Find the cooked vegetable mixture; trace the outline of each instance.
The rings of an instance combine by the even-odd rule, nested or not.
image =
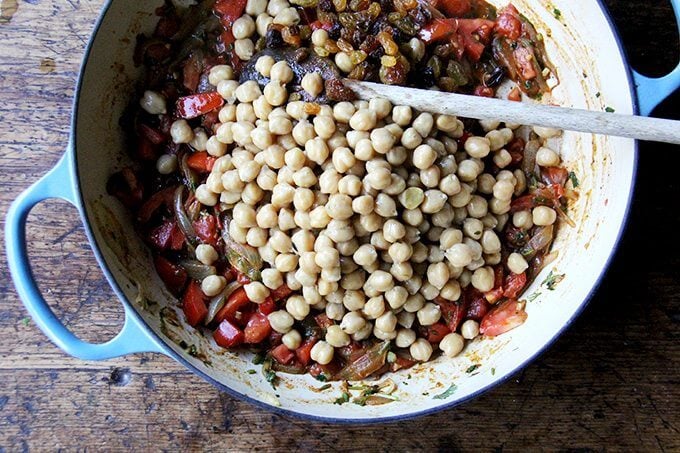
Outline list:
[[[168,3],[157,10],[159,21],[153,36],[139,36],[135,60],[147,68],[141,95],[124,117],[135,165],[112,175],[107,189],[133,212],[140,234],[154,252],[157,273],[181,302],[187,323],[213,337],[217,347],[257,349],[269,370],[312,374],[320,379],[358,380],[428,361],[441,354],[453,358],[476,336],[497,336],[523,323],[527,316],[519,294],[554,255],[549,253],[558,217],[570,222],[564,211],[575,184],[545,140],[560,135],[560,130],[475,121],[417,111],[379,99],[358,102],[340,81],[342,77],[493,96],[499,83],[509,79],[516,84],[509,97],[537,96],[548,91],[546,80],[552,73],[536,29],[511,5],[499,10],[480,0],[216,0],[205,0],[183,11]]]

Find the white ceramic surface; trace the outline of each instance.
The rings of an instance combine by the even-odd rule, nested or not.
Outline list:
[[[496,339],[477,339],[456,359],[440,359],[394,375],[399,401],[382,406],[334,405],[333,401],[340,395],[337,386],[322,392],[314,391],[322,384],[308,376],[284,376],[278,389],[274,391],[251,362],[248,355],[225,352],[187,326],[177,327],[174,322],[177,303],[165,290],[155,274],[147,251],[134,233],[129,216],[117,201],[106,194],[105,185],[109,176],[128,162],[117,120],[134,92],[139,73],[131,62],[136,33],[152,30],[156,19],[151,13],[162,1],[114,0],[106,13],[86,60],[77,104],[74,137],[77,170],[88,227],[119,289],[163,342],[193,368],[209,379],[257,402],[305,416],[356,422],[401,418],[431,411],[463,401],[509,376],[538,353],[565,328],[584,305],[606,267],[622,229],[632,189],[636,156],[633,140],[568,133],[557,143],[568,166],[581,179],[580,198],[571,208],[570,215],[577,223],[577,228],[561,227],[555,245],[560,251],[559,259],[546,270],[524,294],[534,299],[527,304],[528,319],[525,325]],[[545,38],[548,52],[557,68],[561,84],[554,91],[553,101],[566,106],[599,109],[609,105],[621,113],[633,113],[633,102],[627,69],[610,26],[597,1],[556,0],[552,2],[534,0],[518,0],[514,4],[531,19]],[[181,340],[194,345],[213,365],[207,366],[202,360],[189,356],[177,343]],[[566,276],[553,292],[540,284],[551,271]],[[453,384],[458,387],[448,398],[434,399]],[[482,363],[473,375],[464,372],[472,363]],[[559,20],[552,14],[556,7],[563,13]],[[162,309],[165,320],[162,329],[159,313]]]

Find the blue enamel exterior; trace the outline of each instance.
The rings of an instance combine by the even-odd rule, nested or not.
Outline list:
[[[250,398],[216,381],[195,368],[182,356],[166,345],[144,322],[126,300],[121,290],[113,278],[97,248],[90,226],[85,222],[85,230],[96,257],[106,277],[124,306],[126,318],[123,328],[118,335],[107,343],[95,344],[84,342],[71,333],[53,313],[40,293],[32,274],[26,250],[25,225],[28,214],[37,203],[49,198],[60,198],[68,201],[77,207],[83,219],[85,219],[76,171],[76,157],[73,140],[76,135],[77,102],[83,74],[91,48],[92,41],[108,8],[108,4],[104,8],[86,51],[74,101],[71,141],[64,155],[50,172],[26,190],[15,200],[7,214],[5,229],[5,240],[10,271],[18,293],[32,318],[53,343],[70,355],[86,360],[103,360],[137,352],[158,352],[170,356],[227,393],[256,405],[281,414],[298,416],[310,420],[348,424],[396,422],[437,412],[463,403],[500,384],[511,377],[511,373],[464,399],[431,409],[406,415],[360,421],[338,417],[319,417],[300,414],[271,406]],[[632,93],[637,102],[633,109],[643,115],[649,115],[658,104],[680,87],[680,64],[671,73],[664,77],[652,79],[631,70],[628,75]],[[518,365],[515,372],[523,368],[551,345],[581,312],[595,292],[616,250],[615,246],[597,282],[580,308],[555,336],[533,357]],[[620,39],[604,5],[598,0],[599,5],[614,32],[623,60],[627,61]],[[680,29],[680,0],[671,0],[677,19]],[[617,245],[624,231],[623,225],[617,237]],[[634,174],[637,170],[637,152],[636,154]],[[633,199],[629,199],[629,207]]]
[[[637,94],[640,115],[649,116],[655,107],[680,87],[680,62],[674,70],[665,76],[658,78],[650,78],[639,73],[633,70],[632,72]],[[680,0],[671,0],[675,12],[678,29],[680,30]]]

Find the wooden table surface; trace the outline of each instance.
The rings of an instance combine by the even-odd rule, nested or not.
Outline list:
[[[503,385],[458,408],[413,421],[377,426],[349,427],[315,423],[269,413],[227,396],[163,355],[145,354],[103,362],[87,362],[70,358],[50,343],[29,319],[12,286],[3,253],[0,269],[0,451],[75,449],[107,450],[140,449],[288,450],[447,451],[556,450],[583,451],[680,451],[680,243],[678,239],[680,186],[677,168],[679,147],[643,143],[632,221],[605,281],[586,310],[562,338],[540,358]],[[0,0],[0,214],[3,218],[11,201],[57,161],[67,141],[70,110],[80,59],[103,0]],[[39,205],[30,216],[28,230],[33,268],[52,307],[67,325],[86,340],[101,341],[114,336],[122,323],[122,310],[91,254],[76,210],[65,202],[51,201]],[[654,75],[670,70],[678,59],[678,44],[671,8],[666,0],[607,0],[635,66]],[[678,111],[668,101],[657,114],[678,118]]]

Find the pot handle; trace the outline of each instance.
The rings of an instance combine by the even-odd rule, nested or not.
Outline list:
[[[655,107],[680,87],[680,63],[668,74],[659,78],[652,78],[645,76],[634,70],[632,72],[636,89],[640,114],[645,116],[649,116]],[[678,28],[680,31],[680,0],[670,0],[675,13]]]
[[[8,212],[5,224],[5,241],[10,272],[18,293],[27,310],[40,329],[47,335],[52,342],[67,353],[83,360],[104,360],[132,353],[145,352],[163,352],[162,345],[145,330],[137,314],[126,305],[125,309],[125,320],[122,330],[110,341],[100,344],[94,344],[83,341],[76,337],[56,316],[42,296],[32,274],[26,248],[25,225],[28,214],[37,203],[49,198],[61,198],[78,207],[77,198],[69,165],[71,153],[67,152],[49,172],[20,195],[14,202]]]

